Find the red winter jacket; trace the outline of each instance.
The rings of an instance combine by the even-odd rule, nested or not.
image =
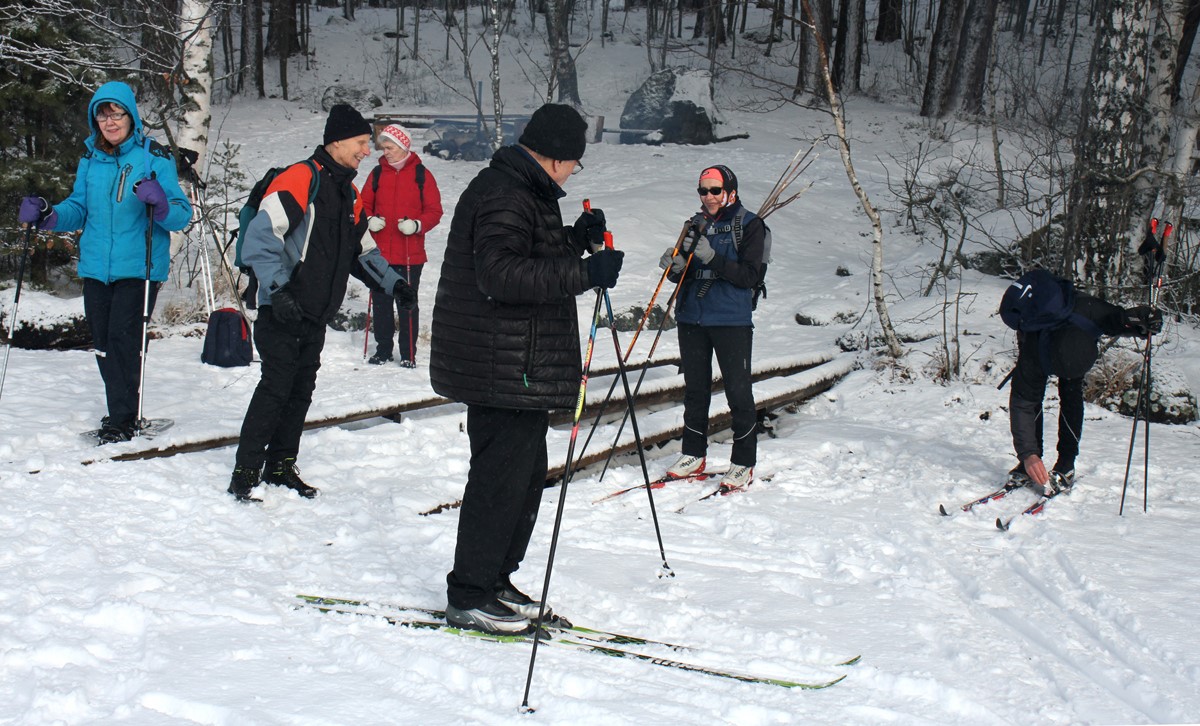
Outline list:
[[[362,186],[362,196],[365,210],[369,216],[384,217],[385,227],[372,235],[385,259],[392,265],[423,264],[428,260],[424,244],[425,234],[439,223],[443,213],[439,189],[432,173],[426,168],[422,195],[416,182],[416,170],[421,161],[417,154],[410,153],[399,168],[393,167],[385,157],[380,157],[378,169],[374,169]],[[414,235],[403,235],[398,231],[397,222],[405,217],[420,221],[420,231]],[[378,172],[378,188],[373,181]]]

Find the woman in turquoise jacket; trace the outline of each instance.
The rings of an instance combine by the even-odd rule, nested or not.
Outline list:
[[[108,414],[101,421],[101,443],[129,440],[137,431],[141,365],[143,307],[152,312],[160,284],[166,280],[170,264],[170,232],[184,229],[191,220],[192,208],[179,185],[175,162],[169,150],[145,135],[132,89],[122,82],[109,82],[97,89],[88,106],[89,126],[94,133],[84,141],[86,149],[79,163],[71,195],[53,207],[42,197],[26,197],[21,204],[19,220],[45,230],[80,231],[78,274],[84,284],[84,306],[102,379],[105,384]],[[147,270],[147,244],[151,261]]]

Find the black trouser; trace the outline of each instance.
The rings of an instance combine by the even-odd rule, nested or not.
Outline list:
[[[547,455],[546,438],[549,422],[548,411],[502,409],[470,404],[467,411],[467,428],[471,449],[470,468],[461,506],[453,571],[447,575],[449,604],[469,610],[483,605],[494,597],[496,580],[517,570],[524,557],[534,526],[547,476]]]
[[[1018,457],[1032,453],[1043,456],[1043,400],[1048,379],[1040,364],[1036,336],[1030,336],[1020,345],[1017,365],[1013,375],[1010,394],[1010,428]],[[1064,379],[1058,378],[1058,387],[1060,402],[1057,445],[1058,463],[1066,470],[1073,468],[1078,452],[1084,418],[1083,378]]]
[[[108,414],[111,422],[116,425],[131,423],[137,415],[143,341],[143,315],[146,305],[146,281],[141,279],[125,279],[106,284],[94,279],[84,278],[84,301],[85,315],[91,331],[98,367],[105,386]],[[151,282],[149,286],[149,312],[153,311],[160,283]]]
[[[684,401],[684,432],[682,442],[682,454],[705,457],[707,451],[709,411],[712,393],[712,358],[715,353],[722,376],[725,395],[731,411],[734,440],[731,455],[731,464],[751,467],[756,464],[756,434],[757,418],[751,380],[751,364],[753,328],[749,326],[701,326],[681,323],[678,327],[679,347],[685,384]]]
[[[326,332],[325,324],[305,320],[295,326],[286,326],[274,320],[271,305],[260,307],[254,327],[254,339],[261,361],[261,376],[245,415],[236,456],[236,466],[247,468],[261,468],[266,461],[273,463],[296,458],[307,411],[310,406]]]
[[[371,292],[371,299],[374,336],[377,345],[376,354],[384,357],[391,356],[393,349],[393,339],[399,330],[398,339],[399,356],[401,360],[415,360],[417,341],[419,334],[419,305],[409,310],[400,309],[391,295],[379,292]],[[415,292],[418,288],[423,264],[413,265],[392,265],[390,268],[406,278]],[[393,306],[398,316],[398,327],[392,313]]]

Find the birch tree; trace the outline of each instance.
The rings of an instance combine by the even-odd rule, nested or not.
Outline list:
[[[839,149],[849,181],[860,203],[871,222],[874,234],[871,274],[873,298],[884,341],[891,356],[897,359],[904,353],[890,319],[883,286],[884,271],[883,262],[883,228],[881,219],[859,181],[853,165],[847,133],[841,109],[841,102],[833,85],[825,40],[817,27],[811,23],[808,28],[817,47],[823,79],[823,85],[839,141]],[[806,15],[813,18],[809,0],[799,0]]]
[[[1146,138],[1158,124],[1149,104],[1151,79],[1164,76],[1163,61],[1155,52],[1155,32],[1163,32],[1157,21],[1167,4],[1174,4],[1176,0],[1105,0],[1097,18],[1091,65],[1080,126],[1074,145],[1075,164],[1069,194],[1067,223],[1064,231],[1063,272],[1087,283],[1102,295],[1115,291],[1129,276],[1132,250],[1141,239],[1131,233],[1141,232],[1154,202],[1148,186],[1155,183],[1152,174],[1161,162],[1159,140]]]
[[[199,158],[196,165],[198,171],[202,169],[207,159],[208,134],[211,118],[212,62],[212,49],[210,25],[212,21],[208,0],[182,0],[179,22],[179,34],[182,40],[181,61],[180,105],[182,113],[176,140],[178,146],[197,152]]]

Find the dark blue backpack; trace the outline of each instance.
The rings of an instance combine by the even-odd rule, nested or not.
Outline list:
[[[210,314],[201,359],[203,363],[223,367],[249,366],[253,358],[253,349],[248,326],[245,319],[239,311],[233,308],[221,308]]]
[[[1047,333],[1039,336],[1039,358],[1044,372],[1053,372],[1051,349],[1051,333],[1070,324],[1088,333],[1096,340],[1104,333],[1092,320],[1074,311],[1076,294],[1073,284],[1044,270],[1033,270],[1023,275],[1009,286],[1002,297],[999,313],[1004,323],[1009,327],[1022,333]]]

